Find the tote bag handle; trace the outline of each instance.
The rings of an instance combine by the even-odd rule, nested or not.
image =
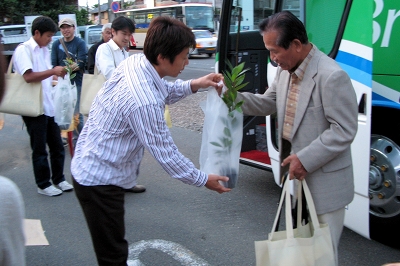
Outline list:
[[[285,200],[285,220],[286,226],[287,238],[294,238],[293,223],[292,218],[292,214],[291,210],[292,210],[290,194],[290,189],[289,184],[290,176],[288,175],[283,187],[278,209],[271,232],[270,237],[272,240],[274,234],[277,223],[279,219],[279,215],[281,211],[283,203],[283,200]],[[312,222],[315,229],[320,228],[320,224],[318,220],[316,212],[314,203],[312,199],[311,193],[307,184],[305,180],[299,182],[298,190],[300,195],[303,188],[305,197],[309,210],[310,217]],[[299,195],[297,222],[298,226],[299,226],[301,222],[302,200]]]

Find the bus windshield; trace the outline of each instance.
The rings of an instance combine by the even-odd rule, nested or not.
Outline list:
[[[213,20],[213,14],[212,9],[211,7],[203,6],[188,6],[185,10],[186,25],[191,28],[194,29],[213,29],[214,25]]]

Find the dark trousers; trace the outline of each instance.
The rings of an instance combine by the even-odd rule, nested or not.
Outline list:
[[[124,208],[124,190],[119,187],[111,185],[103,186],[85,186],[81,185],[73,179],[74,190],[84,213],[91,236],[98,263],[101,266],[126,266],[128,257],[128,243],[125,239]]]
[[[55,123],[54,118],[44,115],[33,117],[22,116],[24,122],[27,128],[28,133],[30,137],[30,143],[32,150],[32,159],[34,174],[37,186],[41,189],[47,188],[51,185],[50,178],[52,183],[56,185],[65,180],[63,172],[65,156],[65,150],[61,139],[59,126]],[[48,153],[46,147],[46,143],[49,147],[51,170],[51,172],[48,160]]]

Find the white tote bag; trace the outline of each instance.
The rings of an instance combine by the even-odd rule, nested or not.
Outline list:
[[[93,101],[96,95],[103,85],[105,83],[106,79],[103,74],[99,74],[98,71],[97,67],[95,66],[94,70],[94,74],[84,74],[83,77],[81,95],[79,109],[80,107],[80,113],[87,116],[88,115]]]
[[[289,176],[284,185],[277,213],[272,230],[267,240],[261,241],[255,241],[256,266],[285,266],[289,265],[304,266],[335,266],[335,260],[334,251],[331,237],[330,230],[328,225],[319,223],[310,191],[305,180],[301,181],[298,187],[298,196],[301,195],[301,190],[303,185],[304,192],[310,215],[312,221],[305,225],[301,225],[301,208],[302,204],[301,200],[302,196],[299,196],[298,209],[297,228],[293,229],[289,183]],[[282,231],[274,232],[283,204],[285,200],[285,209],[286,231]]]

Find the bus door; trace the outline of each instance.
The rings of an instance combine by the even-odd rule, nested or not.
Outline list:
[[[246,72],[245,82],[250,84],[241,90],[243,92],[249,92],[263,94],[268,87],[266,74],[267,70],[268,51],[266,49],[259,31],[255,26],[260,21],[254,21],[252,3],[246,3],[246,10],[238,2],[238,6],[232,6],[232,1],[224,1],[221,12],[221,17],[219,30],[217,62],[217,71],[222,72],[227,70],[227,66],[226,61],[230,61],[233,66],[245,62],[245,68],[250,68],[250,71]],[[267,145],[267,133],[266,118],[262,117],[244,116],[242,147],[240,161],[240,163],[267,170],[272,170],[271,162]],[[268,9],[263,10],[265,15],[272,14],[273,6]]]

